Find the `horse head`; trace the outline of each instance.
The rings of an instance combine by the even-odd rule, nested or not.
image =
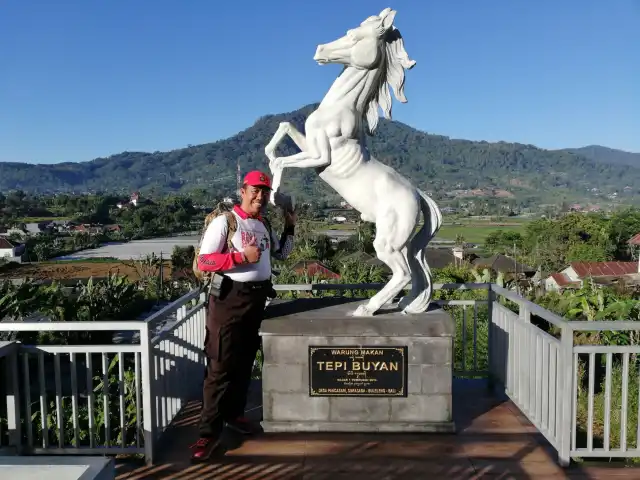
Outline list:
[[[397,12],[387,7],[378,15],[369,17],[356,28],[348,30],[345,36],[326,44],[318,45],[314,60],[320,64],[341,64],[348,68],[370,71],[376,76],[365,109],[364,114],[368,122],[368,133],[373,134],[377,128],[378,120],[378,105],[382,110],[385,118],[391,119],[392,102],[388,86],[390,86],[397,100],[403,103],[407,102],[404,92],[405,70],[413,68],[417,62],[410,59],[405,49],[402,36],[397,28],[392,24]]]
[[[386,63],[387,57],[391,54],[397,56],[403,67],[409,69],[413,67],[416,62],[409,59],[407,54],[402,45],[400,51],[389,51],[390,46],[402,40],[398,30],[394,27],[393,22],[397,12],[387,7],[380,14],[369,17],[357,27],[347,31],[346,35],[332,42],[318,45],[314,60],[320,64],[340,64],[357,68],[370,70],[378,68]]]

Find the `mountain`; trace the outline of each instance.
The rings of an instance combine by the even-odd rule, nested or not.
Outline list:
[[[559,192],[575,197],[585,196],[591,188],[599,188],[601,192],[620,191],[627,185],[633,186],[632,194],[640,194],[640,168],[620,162],[606,162],[589,157],[592,150],[544,150],[531,145],[501,142],[495,143],[461,140],[426,133],[398,122],[390,122],[382,119],[375,137],[368,137],[368,146],[375,157],[396,168],[422,188],[442,194],[456,190],[483,188],[508,190],[517,196],[535,197],[547,204],[558,200]],[[264,148],[282,121],[289,120],[303,131],[304,120],[318,105],[313,103],[293,112],[261,117],[254,125],[225,140],[166,152],[125,152],[108,157],[80,163],[40,164],[0,163],[0,191],[19,189],[31,192],[92,191],[109,191],[128,192],[153,188],[167,191],[201,188],[222,194],[231,192],[235,185],[236,160],[240,160],[243,172],[255,168],[267,169]],[[313,169],[290,169],[285,172],[285,187],[299,197],[303,194],[318,198],[336,197],[333,191],[320,180]],[[297,151],[290,139],[282,145],[280,154],[291,154]]]
[[[631,166],[640,167],[640,153],[635,153],[619,150],[597,145],[591,145],[582,148],[566,149],[564,151],[577,154],[601,163],[621,165],[629,165]]]

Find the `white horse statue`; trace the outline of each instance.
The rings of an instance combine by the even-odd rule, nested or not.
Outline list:
[[[411,69],[416,62],[409,59],[400,33],[392,24],[397,11],[386,8],[379,15],[369,17],[359,26],[348,31],[344,37],[318,47],[314,59],[320,64],[342,63],[344,68],[316,110],[310,114],[305,123],[306,137],[288,122],[281,123],[273,138],[265,149],[273,176],[273,193],[277,192],[284,167],[316,168],[320,177],[361,213],[362,220],[376,223],[375,250],[378,258],[390,267],[393,275],[386,285],[365,304],[360,305],[353,314],[357,316],[371,316],[384,305],[390,302],[411,282],[411,293],[400,300],[399,306],[403,313],[421,313],[428,309],[433,293],[431,273],[426,261],[426,247],[441,226],[443,216],[434,201],[388,165],[379,162],[371,156],[365,144],[365,126],[373,136],[378,124],[380,106],[386,118],[391,119],[392,102],[389,85],[400,102],[407,103],[404,93],[405,69]],[[287,134],[302,151],[290,156],[276,158],[275,149]],[[422,215],[424,222],[422,228],[416,233]]]

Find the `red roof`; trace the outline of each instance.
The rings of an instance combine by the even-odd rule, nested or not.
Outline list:
[[[639,233],[635,235],[629,240],[628,239],[628,244],[633,245],[640,246],[640,233]]]
[[[569,264],[580,278],[592,276],[617,276],[638,273],[638,262],[573,262]]]
[[[292,268],[296,273],[301,274],[305,272],[311,276],[316,276],[324,278],[336,279],[340,278],[340,275],[332,271],[327,267],[320,262],[301,261],[296,264]]]
[[[575,282],[570,280],[568,276],[563,273],[554,273],[549,276],[554,279],[558,286],[562,287],[564,286],[568,286],[579,285],[580,282]]]
[[[0,249],[13,249],[14,247],[14,246],[10,241],[5,238],[0,238]]]

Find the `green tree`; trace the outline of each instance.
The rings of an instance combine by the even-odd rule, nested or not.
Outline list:
[[[39,262],[45,261],[49,259],[52,255],[54,251],[52,243],[46,242],[39,242],[33,246],[33,252]]]
[[[485,249],[490,252],[496,254],[507,254],[514,255],[514,248],[519,252],[523,249],[524,241],[523,235],[518,232],[507,230],[498,230],[490,233],[485,239],[484,244]]]

